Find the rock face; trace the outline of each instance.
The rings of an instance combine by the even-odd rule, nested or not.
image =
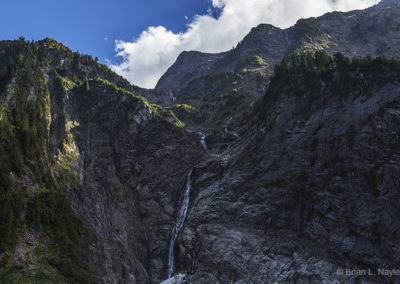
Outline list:
[[[327,81],[320,82],[321,92],[317,95],[305,90],[301,98],[296,98],[290,89],[277,95],[263,111],[266,119],[246,140],[236,143],[228,152],[199,166],[193,173],[193,200],[178,254],[181,260],[182,271],[191,272],[194,278],[204,273],[212,278],[200,278],[199,282],[228,282],[260,283],[273,282],[338,283],[357,281],[348,276],[344,278],[336,272],[343,268],[376,269],[383,267],[396,267],[400,260],[397,256],[399,223],[396,216],[400,213],[397,204],[399,200],[399,170],[397,132],[399,121],[395,113],[399,106],[399,82],[395,80],[367,95],[351,94],[343,100],[328,91],[331,87]],[[318,95],[326,100],[323,109],[319,107]],[[378,277],[370,281],[379,283],[391,280]],[[306,78],[300,77],[296,89]]]
[[[78,112],[75,119],[80,125],[71,132],[77,141],[77,146],[81,155],[79,174],[83,177],[79,184],[84,190],[77,193],[72,186],[67,192],[67,196],[76,212],[98,232],[109,239],[122,245],[121,254],[129,260],[123,263],[126,271],[120,274],[135,275],[137,282],[150,282],[150,274],[156,279],[165,273],[164,266],[152,265],[163,262],[168,240],[170,227],[162,224],[168,224],[171,220],[178,191],[193,160],[187,149],[196,141],[174,129],[165,122],[156,122],[153,111],[149,105],[127,94],[118,95],[101,83],[91,85],[90,93],[95,95],[87,102],[91,109],[86,113]],[[82,99],[78,93],[73,99],[77,99],[78,110]],[[146,263],[151,259],[152,263]]]
[[[397,278],[378,274],[378,269],[397,269],[400,264],[399,250],[400,228],[400,154],[399,144],[400,102],[400,63],[396,60],[366,58],[351,61],[345,57],[376,55],[394,56],[399,53],[398,24],[399,3],[383,0],[380,4],[364,11],[326,14],[320,18],[301,20],[293,27],[283,30],[267,25],[258,26],[233,50],[219,54],[185,52],[160,80],[155,90],[146,90],[133,86],[89,57],[74,53],[57,42],[48,39],[39,42],[7,41],[0,43],[0,204],[5,205],[0,217],[0,281],[6,283],[148,283],[234,283],[396,283]],[[190,172],[190,192],[186,217],[174,244],[175,276],[166,281],[170,240]]]

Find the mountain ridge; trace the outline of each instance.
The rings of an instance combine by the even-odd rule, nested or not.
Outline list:
[[[272,75],[274,65],[279,64],[284,57],[288,56],[295,50],[300,48],[304,50],[318,50],[323,49],[332,55],[338,51],[349,57],[354,57],[370,55],[375,55],[398,56],[399,44],[398,40],[393,46],[393,52],[383,49],[379,50],[379,46],[370,46],[367,41],[377,42],[377,39],[368,37],[368,31],[365,35],[363,31],[352,31],[354,25],[361,20],[373,23],[373,17],[384,19],[382,15],[386,13],[387,4],[394,4],[390,10],[392,14],[386,17],[395,20],[396,10],[400,7],[396,1],[383,1],[376,5],[364,10],[359,10],[348,12],[331,12],[317,18],[300,19],[294,26],[284,29],[280,29],[271,25],[266,24],[262,24],[252,29],[248,35],[232,50],[218,54],[202,54],[202,57],[210,56],[209,61],[216,57],[229,57],[230,54],[236,53],[236,66],[224,67],[219,70],[205,64],[205,68],[214,74],[220,72],[225,73],[232,69],[236,68],[250,56],[253,55],[260,56],[269,66],[268,73]],[[187,66],[188,70],[181,72],[177,72],[177,68],[184,68],[184,63],[180,61],[181,57],[179,56],[177,61],[170,67],[171,72],[167,71],[160,79],[156,86],[156,89],[171,87],[171,89],[175,89],[184,88],[187,83],[181,84],[179,88],[174,84],[183,81],[189,81],[190,79],[183,80],[183,76],[188,77],[188,74],[196,74],[195,70],[199,69],[199,63],[194,64],[192,71],[191,66]],[[346,38],[350,36],[354,39],[350,34],[358,32],[362,33],[362,37],[366,37],[361,45],[350,43]],[[198,75],[194,75],[192,79],[197,79],[208,74],[201,73]],[[399,23],[395,22],[390,26],[395,32]],[[250,51],[244,46],[249,41]],[[261,42],[260,47],[261,51],[257,49],[257,42]],[[186,57],[190,54],[186,51],[181,55]],[[202,53],[194,52],[198,56]],[[388,40],[388,36],[382,38]],[[379,34],[374,31],[373,35]],[[367,17],[361,19],[358,17]],[[186,62],[190,60],[187,57]],[[228,58],[227,61],[232,62]],[[170,80],[167,76],[171,76]]]

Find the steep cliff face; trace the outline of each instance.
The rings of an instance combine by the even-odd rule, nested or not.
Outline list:
[[[76,115],[74,119],[79,125],[71,131],[76,140],[81,158],[74,163],[82,165],[72,172],[80,178],[80,191],[76,191],[71,183],[68,188],[67,196],[76,212],[98,232],[105,237],[120,245],[120,252],[123,257],[122,275],[128,272],[133,275],[139,283],[161,280],[166,275],[165,257],[170,230],[168,225],[173,217],[175,204],[186,175],[199,153],[189,150],[199,148],[199,142],[176,126],[159,117],[155,109],[141,98],[134,98],[129,94],[120,94],[101,82],[92,82],[89,91],[83,90],[89,97],[82,96],[80,90],[74,95]]]
[[[136,96],[126,89],[143,92],[89,58],[76,54],[54,41],[48,40],[36,43],[28,43],[21,41],[2,43],[2,102],[1,115],[2,203],[6,207],[2,214],[2,230],[5,234],[1,241],[2,256],[1,280],[10,283],[21,283],[25,281],[45,281],[89,283],[148,283],[165,277],[167,243],[177,197],[186,175],[199,154],[195,149],[202,147],[197,139],[183,130],[183,123],[170,111],[149,103],[142,97]]]
[[[345,55],[351,57],[356,57],[370,55],[399,56],[399,33],[400,23],[398,16],[400,5],[397,1],[393,1],[383,0],[377,5],[366,10],[343,13],[330,13],[316,19],[315,33],[313,42],[326,50],[330,53],[340,52]],[[312,43],[306,43],[302,46],[307,46],[312,49]],[[298,30],[294,27],[293,33],[299,35]]]
[[[379,267],[396,267],[400,261],[396,253],[398,249],[399,183],[398,137],[399,117],[399,63],[375,60],[363,62],[339,64],[333,70],[314,73],[300,68],[282,68],[273,80],[267,93],[257,109],[261,122],[244,137],[219,157],[212,157],[193,171],[191,208],[177,253],[182,271],[193,273],[190,279],[197,283],[226,283],[231,282],[260,283],[275,282],[330,283],[357,282],[357,277],[342,276],[338,271],[343,268],[366,269],[376,272]],[[389,283],[393,279],[381,277],[369,277],[373,283]]]
[[[187,274],[175,278],[195,283],[358,283],[365,280],[374,283],[393,283],[394,277],[342,275],[341,269],[393,269],[399,266],[399,180],[400,65],[398,60],[372,57],[351,60],[340,54],[329,56],[338,51],[351,57],[370,54],[396,55],[400,47],[396,41],[398,2],[385,0],[379,5],[364,11],[328,14],[316,19],[301,20],[292,28],[283,30],[267,25],[256,27],[233,51],[212,55],[190,52],[183,53],[160,81],[155,91],[136,87],[87,56],[80,55],[49,39],[39,42],[7,41],[0,44],[0,278],[5,283],[158,283],[166,279],[171,236],[185,199],[187,204],[183,226],[179,231],[172,253],[176,273]],[[380,42],[386,40],[391,48],[383,49]],[[363,31],[363,38],[352,39],[359,31]],[[188,199],[183,198],[183,192],[189,188]]]

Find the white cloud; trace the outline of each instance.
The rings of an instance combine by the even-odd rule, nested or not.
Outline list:
[[[221,9],[221,15],[217,20],[209,14],[195,16],[193,21],[189,23],[186,31],[181,33],[173,33],[162,26],[150,27],[145,31],[133,42],[116,41],[117,55],[122,57],[122,62],[117,65],[111,65],[112,69],[129,80],[130,82],[140,86],[150,88],[154,87],[158,80],[183,50],[193,50],[214,53],[228,50],[234,46],[254,27],[261,23],[268,23],[282,28],[286,28],[292,25],[299,19],[314,16],[318,16],[334,10],[345,11],[366,8],[379,1],[372,0],[252,0],[211,0],[213,8]]]
[[[227,1],[221,0],[212,0],[212,3],[213,7],[217,8],[221,8],[224,7],[224,6],[226,2]]]

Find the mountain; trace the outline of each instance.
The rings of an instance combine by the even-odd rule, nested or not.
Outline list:
[[[258,67],[269,74],[273,72],[274,65],[279,64],[281,60],[296,51],[319,50],[323,49],[332,55],[339,52],[349,57],[357,57],[369,55],[399,56],[399,49],[400,45],[398,32],[400,24],[397,14],[400,4],[396,1],[389,1],[385,0],[378,5],[362,11],[353,11],[345,13],[337,12],[329,13],[317,18],[300,19],[294,26],[284,30],[270,25],[262,24],[255,28],[231,51],[218,54],[206,54],[192,51],[182,53],[177,60],[161,78],[155,89],[165,88],[180,91],[189,86],[191,81],[207,76],[230,72],[231,70],[240,71],[245,68],[252,70]]]
[[[393,283],[397,280],[387,272],[399,267],[400,211],[400,151],[399,147],[400,101],[400,63],[395,57],[400,50],[398,27],[399,4],[395,1],[383,0],[380,4],[362,11],[327,14],[321,17],[302,20],[285,31],[265,24],[258,26],[233,50],[219,54],[184,52],[160,80],[155,90],[142,89],[132,85],[89,56],[78,54],[52,39],[29,43],[23,39],[0,42],[0,279],[2,283],[158,283],[175,274],[167,283],[346,283]]]
[[[269,80],[274,72],[274,66],[294,55],[310,51],[324,50],[331,55],[339,52],[350,58],[383,55],[389,57],[399,57],[400,43],[399,31],[400,23],[398,16],[400,2],[384,0],[369,9],[344,13],[339,12],[329,13],[317,18],[301,19],[294,26],[284,30],[266,24],[262,24],[255,28],[232,50],[218,54],[205,54],[198,52],[183,52],[176,61],[161,78],[156,86],[156,90],[164,90],[165,96],[160,96],[157,103],[162,105],[170,104],[169,91],[172,91],[178,102],[201,107],[209,120],[204,123],[212,125],[207,127],[217,128],[223,125],[230,115],[234,115],[235,109],[220,122],[220,116],[215,116],[215,108],[225,104],[226,98],[236,97],[235,89],[240,91],[243,101],[247,101],[248,105],[264,93],[264,87],[269,84]],[[225,106],[217,113],[230,112]],[[211,108],[210,112],[206,111]]]

